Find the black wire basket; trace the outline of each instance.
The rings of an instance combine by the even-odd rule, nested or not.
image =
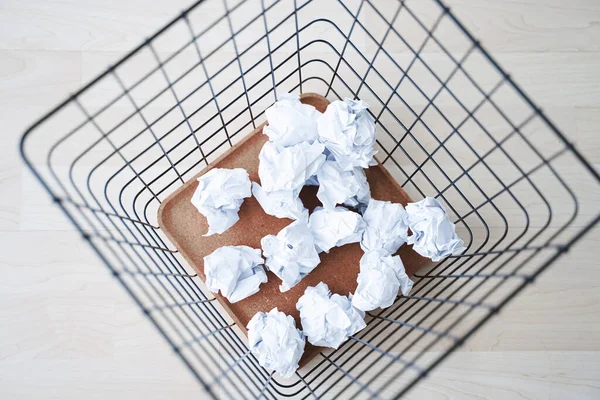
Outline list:
[[[406,393],[600,220],[589,193],[598,193],[600,176],[482,47],[440,0],[321,0],[247,0],[235,1],[205,0],[196,3],[32,126],[22,137],[21,152],[26,163],[58,205],[210,395],[222,398],[351,398],[398,398]],[[264,111],[283,92],[316,92],[332,99],[359,98],[367,102],[378,125],[378,158],[415,201],[433,195],[446,206],[468,248],[466,252],[431,266],[416,275],[412,295],[398,298],[391,308],[367,314],[368,326],[335,351],[324,352],[286,381],[262,368],[248,350],[245,338],[157,226],[157,210],[162,200],[264,121]],[[568,185],[572,176],[577,176],[578,186]]]

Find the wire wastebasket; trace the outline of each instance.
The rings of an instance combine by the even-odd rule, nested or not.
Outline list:
[[[592,200],[600,190],[600,176],[470,34],[444,4],[436,0],[240,0],[200,0],[32,126],[23,136],[20,149],[26,163],[62,210],[191,371],[208,394],[216,398],[398,398],[406,393],[600,220]],[[433,195],[446,206],[468,250],[417,273],[412,294],[398,299],[391,308],[367,314],[368,326],[335,351],[324,352],[286,381],[260,367],[246,346],[246,339],[159,229],[156,212],[164,199],[264,121],[264,110],[284,92],[316,92],[331,99],[360,98],[368,103],[377,125],[378,159],[414,200]],[[587,184],[569,185],[572,175]]]

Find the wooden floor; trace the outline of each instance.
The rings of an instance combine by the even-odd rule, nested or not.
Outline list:
[[[23,165],[17,152],[17,142],[24,129],[36,118],[85,83],[188,5],[188,0],[154,1],[132,0],[0,0],[0,119],[2,126],[0,145],[0,399],[198,399],[204,397],[196,381],[71,226],[65,221]],[[412,399],[600,399],[600,230],[597,226],[532,285],[407,396]],[[454,13],[467,25],[596,168],[600,165],[600,3],[596,0],[447,0]],[[586,200],[600,210],[598,189]],[[585,184],[577,174],[569,177],[574,186]]]

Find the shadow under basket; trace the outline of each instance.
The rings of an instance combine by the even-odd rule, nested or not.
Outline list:
[[[104,72],[36,122],[23,136],[20,150],[26,164],[65,215],[135,301],[200,384],[198,393],[218,398],[397,398],[403,396],[481,327],[599,221],[600,176],[452,13],[438,0],[388,1],[385,7],[372,0],[204,0],[194,4]],[[266,216],[248,217],[263,212],[251,197],[244,202],[238,223],[226,235],[204,238],[206,246],[196,246],[195,238],[177,234],[178,228],[203,229],[201,216],[190,213],[194,178],[208,168],[219,166],[245,166],[256,181],[256,155],[266,138],[258,133],[266,110],[284,92],[307,93],[304,98],[323,99],[310,93],[322,94],[330,101],[347,97],[365,100],[376,122],[379,165],[367,171],[374,197],[402,202],[434,196],[445,206],[467,248],[463,254],[416,270],[422,260],[411,261],[412,251],[401,255],[415,282],[413,291],[388,308],[367,313],[367,326],[336,350],[311,348],[302,368],[288,380],[262,368],[248,349],[243,326],[254,309],[275,305],[293,314],[295,301],[305,286],[324,279],[336,293],[353,291],[357,274],[336,275],[335,265],[358,268],[359,248],[323,256],[323,264],[286,295],[277,291],[278,280],[272,274],[262,290],[264,305],[249,299],[240,310],[208,292],[202,281],[201,257],[226,237],[228,244],[247,244],[257,248],[263,234],[275,233],[289,222]],[[50,229],[65,229],[64,221],[52,220]],[[190,216],[177,221],[177,207],[187,207],[180,216]],[[470,343],[485,352],[485,343]],[[579,185],[568,184],[576,176]]]

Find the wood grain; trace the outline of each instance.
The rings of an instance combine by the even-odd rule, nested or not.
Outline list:
[[[71,1],[6,1],[2,1],[0,16],[0,119],[3,123],[0,158],[0,397],[10,399],[50,398],[55,399],[203,398],[198,384],[100,262],[68,224],[24,168],[17,153],[18,137],[32,121],[151,34],[190,2],[183,0],[163,2],[99,0]],[[597,227],[479,332],[407,397],[413,399],[595,399],[600,397],[600,348],[600,271],[597,266],[600,231]],[[562,1],[558,0],[448,0],[453,11],[579,149],[598,169],[600,161],[598,126],[600,111],[600,3],[593,0]],[[450,49],[459,55],[464,44],[450,36],[450,28],[443,25],[438,33],[451,39]],[[576,173],[569,177],[574,187],[585,187],[587,181]],[[597,193],[585,197],[586,205],[600,205]],[[407,1],[408,7],[427,8],[427,1]],[[157,50],[163,55],[175,50],[165,41]],[[433,63],[442,56],[431,47],[426,54]],[[398,56],[408,58],[398,46]],[[87,99],[100,105],[101,98]]]

